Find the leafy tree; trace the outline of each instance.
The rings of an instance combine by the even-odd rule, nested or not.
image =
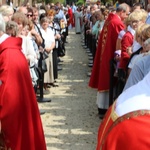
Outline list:
[[[78,0],[78,2],[76,2],[76,5],[80,6],[78,5],[82,5],[86,2],[83,0]]]

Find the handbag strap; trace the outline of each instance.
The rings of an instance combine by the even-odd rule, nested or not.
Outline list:
[[[44,49],[45,47],[45,41],[39,28],[37,24],[35,22],[34,24],[36,27],[41,37],[43,42],[42,43],[41,45]]]

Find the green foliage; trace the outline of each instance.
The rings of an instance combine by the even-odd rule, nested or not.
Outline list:
[[[86,2],[83,0],[78,0],[76,3],[77,6],[82,5]]]
[[[117,1],[115,0],[101,0],[102,3],[112,3],[113,1]]]
[[[45,2],[45,4],[52,3],[56,4],[54,3],[59,2],[63,4],[65,3],[65,0],[36,0],[39,1]]]

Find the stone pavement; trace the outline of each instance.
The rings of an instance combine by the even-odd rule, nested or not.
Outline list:
[[[88,87],[89,76],[87,78],[87,73],[90,69],[88,66],[88,58],[87,54],[81,45],[81,35],[75,33],[73,29],[69,33],[67,40],[69,43],[66,44],[66,56],[60,59],[64,60],[61,67],[64,69],[61,71],[59,71],[59,76],[58,80],[59,87],[54,87],[50,88],[50,94],[44,96],[51,98],[52,102],[48,103],[39,103],[39,108],[45,110],[46,113],[43,115],[41,115],[45,136],[48,150],[95,150],[96,146],[98,128],[101,121],[98,117],[97,112],[96,99],[96,95],[97,91]]]

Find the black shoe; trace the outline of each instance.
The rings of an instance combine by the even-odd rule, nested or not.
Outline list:
[[[53,87],[58,87],[59,85],[58,84],[50,83],[49,85]]]
[[[88,65],[89,67],[93,67],[93,63],[89,63]]]
[[[89,78],[91,76],[91,72],[88,72],[87,75]]]
[[[47,98],[39,97],[37,95],[37,101],[40,103],[51,102],[51,99]]]
[[[89,56],[89,60],[93,60],[93,56]]]
[[[48,83],[47,88],[51,88],[51,84],[50,86]]]
[[[45,111],[44,110],[40,110],[40,115],[46,114],[45,113]]]
[[[93,56],[92,53],[89,53],[88,56]]]
[[[60,62],[64,62],[64,61],[59,59],[58,62],[59,63]]]
[[[86,49],[88,47],[85,45],[82,47]]]
[[[93,62],[93,60],[89,60],[89,64],[92,64]]]
[[[98,108],[98,114],[100,119],[103,119],[107,110],[108,109],[102,109]]]
[[[75,33],[78,34],[82,34],[79,32]]]
[[[104,114],[99,114],[99,118],[102,119],[104,118]]]
[[[57,71],[61,71],[62,69],[62,68],[58,66]]]

